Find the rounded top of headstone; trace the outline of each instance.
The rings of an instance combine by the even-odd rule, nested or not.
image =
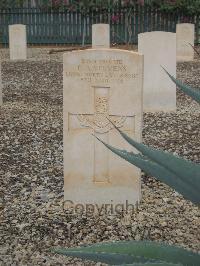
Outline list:
[[[80,53],[84,54],[92,51],[93,52],[105,54],[106,53],[111,53],[120,54],[118,55],[122,54],[126,54],[136,56],[142,56],[144,55],[140,53],[135,51],[126,50],[114,48],[88,48],[90,49],[81,50],[77,50],[65,52],[63,55],[63,57],[67,56],[68,57],[70,55],[74,56],[76,54],[82,54]]]
[[[156,42],[154,43],[158,42],[158,44],[161,40],[162,42],[162,43],[169,40],[175,40],[176,38],[176,33],[171,32],[158,31],[154,31],[150,32],[147,32],[138,34],[138,42],[139,46],[141,42],[144,39],[148,46],[148,42]]]
[[[107,23],[95,23],[97,24],[93,24],[92,27],[95,26],[93,27],[100,26],[105,26],[103,27],[108,26],[110,25]]]
[[[194,30],[194,27],[195,25],[191,23],[180,23],[176,24],[176,29],[183,28],[191,28],[189,29]]]
[[[27,25],[21,24],[13,24],[8,26],[13,28],[16,27],[16,28],[21,27],[25,27]]]
[[[175,25],[179,26],[182,25],[180,26],[187,25],[195,25],[192,23],[178,23]]]
[[[146,32],[138,34],[138,36],[151,35],[162,35],[160,34],[167,35],[172,35],[172,36],[176,33],[164,31],[149,31],[151,32]]]

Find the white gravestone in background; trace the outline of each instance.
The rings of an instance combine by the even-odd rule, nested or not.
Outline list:
[[[2,96],[3,98],[2,93],[2,80],[1,67],[1,60],[0,62],[0,107],[3,103],[3,101]]]
[[[108,24],[93,24],[92,27],[92,48],[110,48],[110,25]]]
[[[71,200],[74,203],[89,204],[118,204],[128,202],[133,204],[140,200],[140,170],[112,153],[91,135],[94,134],[106,142],[121,149],[133,150],[122,138],[109,122],[107,118],[136,140],[141,142],[142,118],[142,89],[143,67],[143,56],[136,53],[126,51],[109,49],[88,49],[90,50],[72,52],[64,54],[64,64],[63,69],[64,81],[64,155],[65,201]]]
[[[192,61],[194,58],[194,51],[191,45],[194,46],[194,34],[195,36],[194,24],[186,23],[176,24],[176,28],[177,46],[177,61]]]
[[[160,111],[167,112],[176,110],[176,86],[171,80],[161,67],[162,66],[171,74],[176,78],[176,34],[168,32],[161,32],[149,32],[143,33],[138,35],[138,52],[144,55],[144,73],[143,96],[143,108],[145,112],[155,112]]]
[[[10,25],[9,28],[9,40],[10,58],[12,60],[26,60],[27,58],[27,43],[26,30],[26,26],[21,24],[16,24],[14,25]]]

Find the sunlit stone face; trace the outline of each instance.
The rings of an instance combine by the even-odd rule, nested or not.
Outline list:
[[[64,54],[63,77],[64,89],[64,156],[65,196],[65,200],[70,200],[76,203],[106,204],[112,202],[115,204],[125,203],[127,201],[133,204],[140,200],[140,172],[137,168],[113,154],[91,135],[94,134],[105,142],[122,149],[133,150],[121,137],[109,120],[119,127],[129,135],[138,141],[141,141],[142,113],[142,89],[143,67],[143,56],[133,52],[110,49],[91,49],[89,50],[68,53]]]
[[[15,25],[10,25],[9,28],[9,40],[10,58],[12,60],[25,60],[27,57],[27,42],[26,31],[26,27],[25,25],[17,24]]]

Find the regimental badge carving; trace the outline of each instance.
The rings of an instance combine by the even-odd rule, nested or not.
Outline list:
[[[113,116],[108,116],[104,114],[98,114],[96,113],[92,118],[91,115],[87,116],[88,115],[77,115],[77,117],[80,122],[81,126],[86,127],[92,128],[96,133],[102,133],[100,134],[107,133],[112,129],[115,127],[109,122],[108,118],[114,123],[116,127],[120,128],[123,127],[126,118],[127,117],[123,116],[116,118],[116,116],[113,117],[115,117],[114,119],[112,118]]]
[[[77,117],[81,125],[81,126],[86,127],[92,128],[96,133],[101,133],[101,134],[109,132],[110,130],[114,128],[114,126],[110,123],[109,119],[113,122],[115,126],[119,128],[123,127],[124,124],[126,120],[126,116],[123,116],[109,115],[108,97],[106,96],[102,96],[96,95],[95,100],[95,111],[94,115],[90,115],[84,114],[77,115]]]

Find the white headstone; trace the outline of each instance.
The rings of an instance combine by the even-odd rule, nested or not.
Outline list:
[[[10,58],[12,60],[26,60],[27,58],[27,43],[26,30],[26,26],[21,24],[16,24],[14,25],[10,25],[9,28],[9,40]]]
[[[77,51],[64,54],[64,121],[64,153],[65,201],[72,201],[73,203],[90,204],[123,204],[127,201],[133,204],[140,200],[140,170],[112,153],[91,135],[94,134],[106,142],[114,146],[122,149],[133,150],[122,138],[109,122],[107,117],[136,140],[141,142],[142,118],[142,90],[143,68],[143,56],[136,53],[121,50],[107,49],[91,49],[83,51]]]
[[[92,48],[110,48],[110,25],[108,24],[93,24],[92,27]]]
[[[194,51],[191,45],[194,46],[194,37],[195,33],[194,24],[186,23],[176,24],[176,28],[177,46],[177,61],[192,61],[194,58]]]
[[[3,99],[2,92],[2,80],[1,67],[1,60],[0,62],[0,107],[3,103]]]
[[[138,35],[138,52],[144,55],[144,70],[143,101],[143,108],[145,112],[153,112],[162,111],[167,112],[176,110],[176,86],[170,79],[161,67],[161,66],[165,68],[169,73],[176,77],[176,34],[168,32],[147,32]]]

